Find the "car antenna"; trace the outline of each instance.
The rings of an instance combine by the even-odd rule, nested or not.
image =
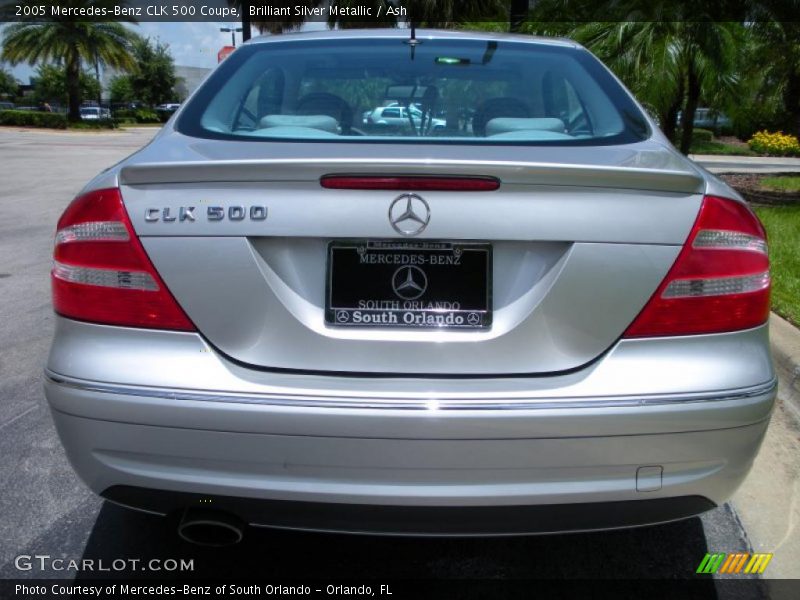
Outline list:
[[[411,5],[410,8],[411,15],[410,20],[410,30],[411,28],[410,39],[406,42],[410,47],[410,57],[413,62],[415,56],[415,52],[416,46],[422,43],[416,36],[416,28],[415,17],[413,9],[413,2],[410,2]]]
[[[410,57],[413,62],[415,55],[415,51],[416,47],[420,42],[416,37],[415,26],[412,21],[411,32],[411,36],[408,42],[410,49]]]

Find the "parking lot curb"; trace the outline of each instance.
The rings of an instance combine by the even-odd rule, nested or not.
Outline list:
[[[778,315],[772,313],[770,319],[770,332],[771,346],[782,394],[794,416],[800,419],[800,330]]]

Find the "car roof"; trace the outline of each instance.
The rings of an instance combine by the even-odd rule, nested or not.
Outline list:
[[[386,29],[354,29],[299,32],[293,32],[278,34],[268,34],[255,37],[245,43],[245,45],[320,40],[371,39],[408,39],[411,34],[411,30],[407,28],[388,28]],[[546,37],[518,34],[476,31],[423,29],[417,28],[415,34],[417,39],[458,39],[482,41],[503,41],[553,46],[568,47],[576,49],[583,47],[576,42],[567,38]]]

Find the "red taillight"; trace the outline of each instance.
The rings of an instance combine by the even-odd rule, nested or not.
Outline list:
[[[656,292],[625,333],[624,337],[645,337],[729,332],[754,327],[767,321],[769,314],[770,277],[765,231],[755,215],[748,207],[738,202],[720,197],[705,196],[699,215],[685,244],[672,267]]]
[[[172,296],[157,273],[134,232],[123,204],[119,190],[114,188],[94,191],[77,198],[68,206],[58,223],[54,251],[54,264],[51,276],[54,310],[63,316],[98,323],[137,327],[189,331],[196,329]]]
[[[420,191],[493,191],[499,189],[501,183],[497,179],[490,177],[471,176],[467,177],[443,176],[437,177],[412,176],[326,175],[319,180],[322,187],[331,189],[368,190]]]

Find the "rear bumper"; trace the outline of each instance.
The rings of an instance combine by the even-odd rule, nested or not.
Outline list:
[[[57,429],[74,469],[94,491],[127,506],[162,513],[194,505],[232,511],[253,524],[319,530],[415,534],[448,534],[527,533],[629,526],[678,519],[707,509],[728,499],[747,474],[767,428],[768,418],[731,428],[666,433],[578,435],[613,418],[614,409],[580,409],[571,417],[554,409],[522,411],[490,411],[478,416],[474,412],[398,414],[392,437],[385,437],[391,415],[357,414],[360,410],[273,407],[214,403],[193,416],[196,401],[180,402],[186,424],[145,424],[99,418],[70,414],[68,407],[124,404],[124,413],[146,415],[138,420],[160,421],[161,411],[150,397],[122,396],[66,386],[51,379],[45,384]],[[719,415],[761,411],[768,416],[775,388],[759,394],[702,403],[703,408]],[[677,406],[673,411],[632,416],[619,408],[619,423],[639,423],[639,429],[654,429],[658,420],[675,423]],[[338,424],[336,436],[320,435],[328,420],[347,422],[348,437]],[[686,403],[686,421],[695,413],[704,418],[696,403]],[[504,429],[518,437],[492,438]],[[254,429],[288,430],[292,433],[263,433]],[[437,428],[443,433],[437,440],[430,436]],[[150,492],[130,493],[131,487]],[[338,415],[319,414],[330,409]]]
[[[612,502],[575,503],[552,505],[432,507],[297,502],[216,496],[213,503],[216,509],[237,515],[249,523],[276,528],[338,532],[402,535],[461,536],[492,535],[518,535],[621,528],[675,520],[695,515],[715,507],[714,502],[699,496],[675,497]],[[189,507],[198,506],[207,507],[207,496],[196,494],[121,486],[113,486],[100,495],[118,504],[157,514],[167,514]]]
[[[420,534],[528,533],[630,526],[685,517],[724,502],[744,479],[764,437],[777,389],[768,359],[755,385],[690,393],[569,395],[538,389],[554,380],[389,380],[260,373],[225,364],[226,376],[239,380],[240,389],[191,388],[92,380],[63,373],[70,368],[57,338],[44,385],[57,429],[74,468],[92,490],[124,505],[160,513],[198,504],[235,512],[253,524],[319,530]],[[70,370],[79,373],[88,353],[127,373],[158,365],[163,344],[135,353],[138,368],[120,361],[144,333],[133,333],[133,344],[116,345],[117,329],[75,324],[95,331],[93,346],[84,343]],[[736,353],[751,358],[764,341],[760,332],[746,332],[726,339]],[[606,371],[619,356],[617,348],[586,373],[562,376],[574,389]],[[191,357],[167,351],[187,382]],[[170,342],[199,344],[196,336],[170,333]],[[209,349],[198,352],[197,362],[223,360]],[[719,352],[708,356],[702,368],[725,363]],[[159,373],[141,375],[152,380],[171,376],[163,361]],[[246,377],[272,379],[272,386],[254,382]],[[209,373],[197,370],[197,379],[208,381]],[[115,342],[102,345],[106,332]],[[362,386],[347,392],[343,385]],[[630,375],[639,382],[644,372]]]
[[[594,437],[486,440],[427,440],[268,435],[138,425],[77,417],[53,410],[56,426],[75,470],[93,490],[127,506],[162,513],[192,505],[231,511],[253,524],[318,530],[417,534],[525,533],[597,529],[666,521],[695,514],[727,499],[745,478],[766,430],[767,422],[731,429],[670,434]],[[121,485],[151,490],[149,494],[118,494]]]

